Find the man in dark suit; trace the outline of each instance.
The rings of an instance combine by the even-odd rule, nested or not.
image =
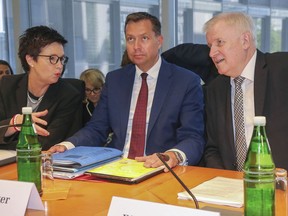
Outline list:
[[[203,84],[208,85],[218,74],[217,70],[213,62],[209,56],[209,52],[210,50],[208,46],[204,44],[185,43],[176,46],[162,53],[161,55],[165,60],[169,62],[185,68],[194,72],[202,78]]]
[[[207,131],[208,139],[205,152],[205,158],[206,166],[210,167],[228,169],[234,170],[238,169],[237,164],[236,148],[234,142],[235,138],[235,129],[233,116],[234,96],[235,88],[234,79],[241,76],[245,79],[242,85],[243,94],[245,130],[247,149],[252,136],[254,116],[266,116],[266,130],[276,167],[280,167],[288,169],[287,149],[288,145],[287,141],[288,127],[288,93],[287,88],[288,72],[288,53],[263,53],[256,49],[256,37],[254,33],[254,27],[252,18],[242,13],[224,13],[215,16],[205,24],[204,28],[208,45],[210,48],[210,56],[217,68],[220,75],[207,86],[205,91],[207,122]]]
[[[148,88],[148,99],[146,125],[145,149],[143,154],[136,156],[135,160],[144,161],[144,165],[148,167],[157,167],[163,164],[157,157],[155,153],[164,153],[169,156],[168,166],[173,167],[180,163],[194,165],[198,163],[202,155],[204,148],[203,95],[199,77],[190,71],[172,64],[168,63],[159,56],[159,50],[163,42],[163,38],[161,34],[161,24],[157,18],[145,12],[139,12],[128,15],[125,24],[126,47],[129,58],[134,64],[129,64],[122,68],[107,74],[100,101],[95,110],[91,119],[84,128],[77,132],[74,136],[70,137],[67,141],[53,147],[49,150],[56,152],[63,151],[67,148],[80,145],[101,146],[106,140],[109,133],[113,132],[112,140],[107,146],[123,150],[123,154],[128,157],[132,146],[133,128],[134,111],[136,113],[136,103],[141,83],[141,74],[148,74],[147,78]]]

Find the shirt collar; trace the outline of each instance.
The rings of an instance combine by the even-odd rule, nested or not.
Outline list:
[[[249,80],[254,81],[255,67],[256,62],[257,52],[255,51],[252,57],[244,69],[241,75],[242,76]]]
[[[147,72],[147,74],[150,75],[146,78],[150,78],[157,79],[160,69],[162,61],[161,57],[159,55],[159,57],[157,61]],[[143,72],[137,65],[135,65],[136,67],[136,76],[139,77],[140,77]]]
[[[247,65],[245,67],[241,74],[241,76],[248,80],[252,81],[253,83],[254,79],[255,69],[256,62],[257,52],[256,49],[252,57],[249,61]],[[231,83],[234,79],[235,78],[231,78]]]

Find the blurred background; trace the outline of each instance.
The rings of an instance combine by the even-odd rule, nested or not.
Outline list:
[[[72,77],[79,78],[80,73],[87,68],[98,68],[105,74],[110,71],[120,67],[121,60],[125,47],[125,43],[123,29],[126,16],[131,12],[144,11],[148,12],[158,17],[162,24],[162,32],[164,39],[163,51],[182,43],[196,43],[205,44],[206,42],[202,29],[204,23],[217,13],[228,11],[241,11],[251,15],[255,22],[257,29],[257,36],[258,48],[264,52],[288,51],[288,0],[0,0],[0,59],[4,59],[10,63],[15,73],[22,73],[21,66],[17,56],[18,42],[18,38],[27,28],[38,25],[47,25],[58,31],[69,41],[65,48],[65,54],[70,58],[63,77]]]

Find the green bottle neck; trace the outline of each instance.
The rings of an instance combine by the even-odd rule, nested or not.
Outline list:
[[[18,137],[17,149],[37,149],[41,150],[41,145],[38,140],[38,138],[32,119],[32,115],[30,114],[25,114],[23,117],[23,123],[21,127],[21,130]]]
[[[252,137],[249,148],[248,153],[250,149],[254,152],[269,154],[271,154],[271,150],[270,148],[268,139],[266,133],[265,126],[254,126],[253,134]]]
[[[30,114],[24,114],[23,117],[23,125],[26,126],[32,126],[32,122],[33,124],[32,119],[32,115]]]
[[[254,128],[252,138],[249,147],[246,160],[244,166],[244,170],[248,171],[249,170],[269,170],[271,171],[275,169],[275,165],[273,160],[269,142],[266,135],[265,126],[254,126]]]

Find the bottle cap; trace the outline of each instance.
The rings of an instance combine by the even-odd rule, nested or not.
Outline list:
[[[22,107],[22,113],[25,114],[31,114],[32,112],[32,107]]]
[[[276,172],[275,173],[277,177],[287,177],[287,171],[284,169],[280,168],[276,168]]]
[[[254,125],[261,126],[265,126],[266,124],[266,117],[264,116],[255,116],[254,119]]]

